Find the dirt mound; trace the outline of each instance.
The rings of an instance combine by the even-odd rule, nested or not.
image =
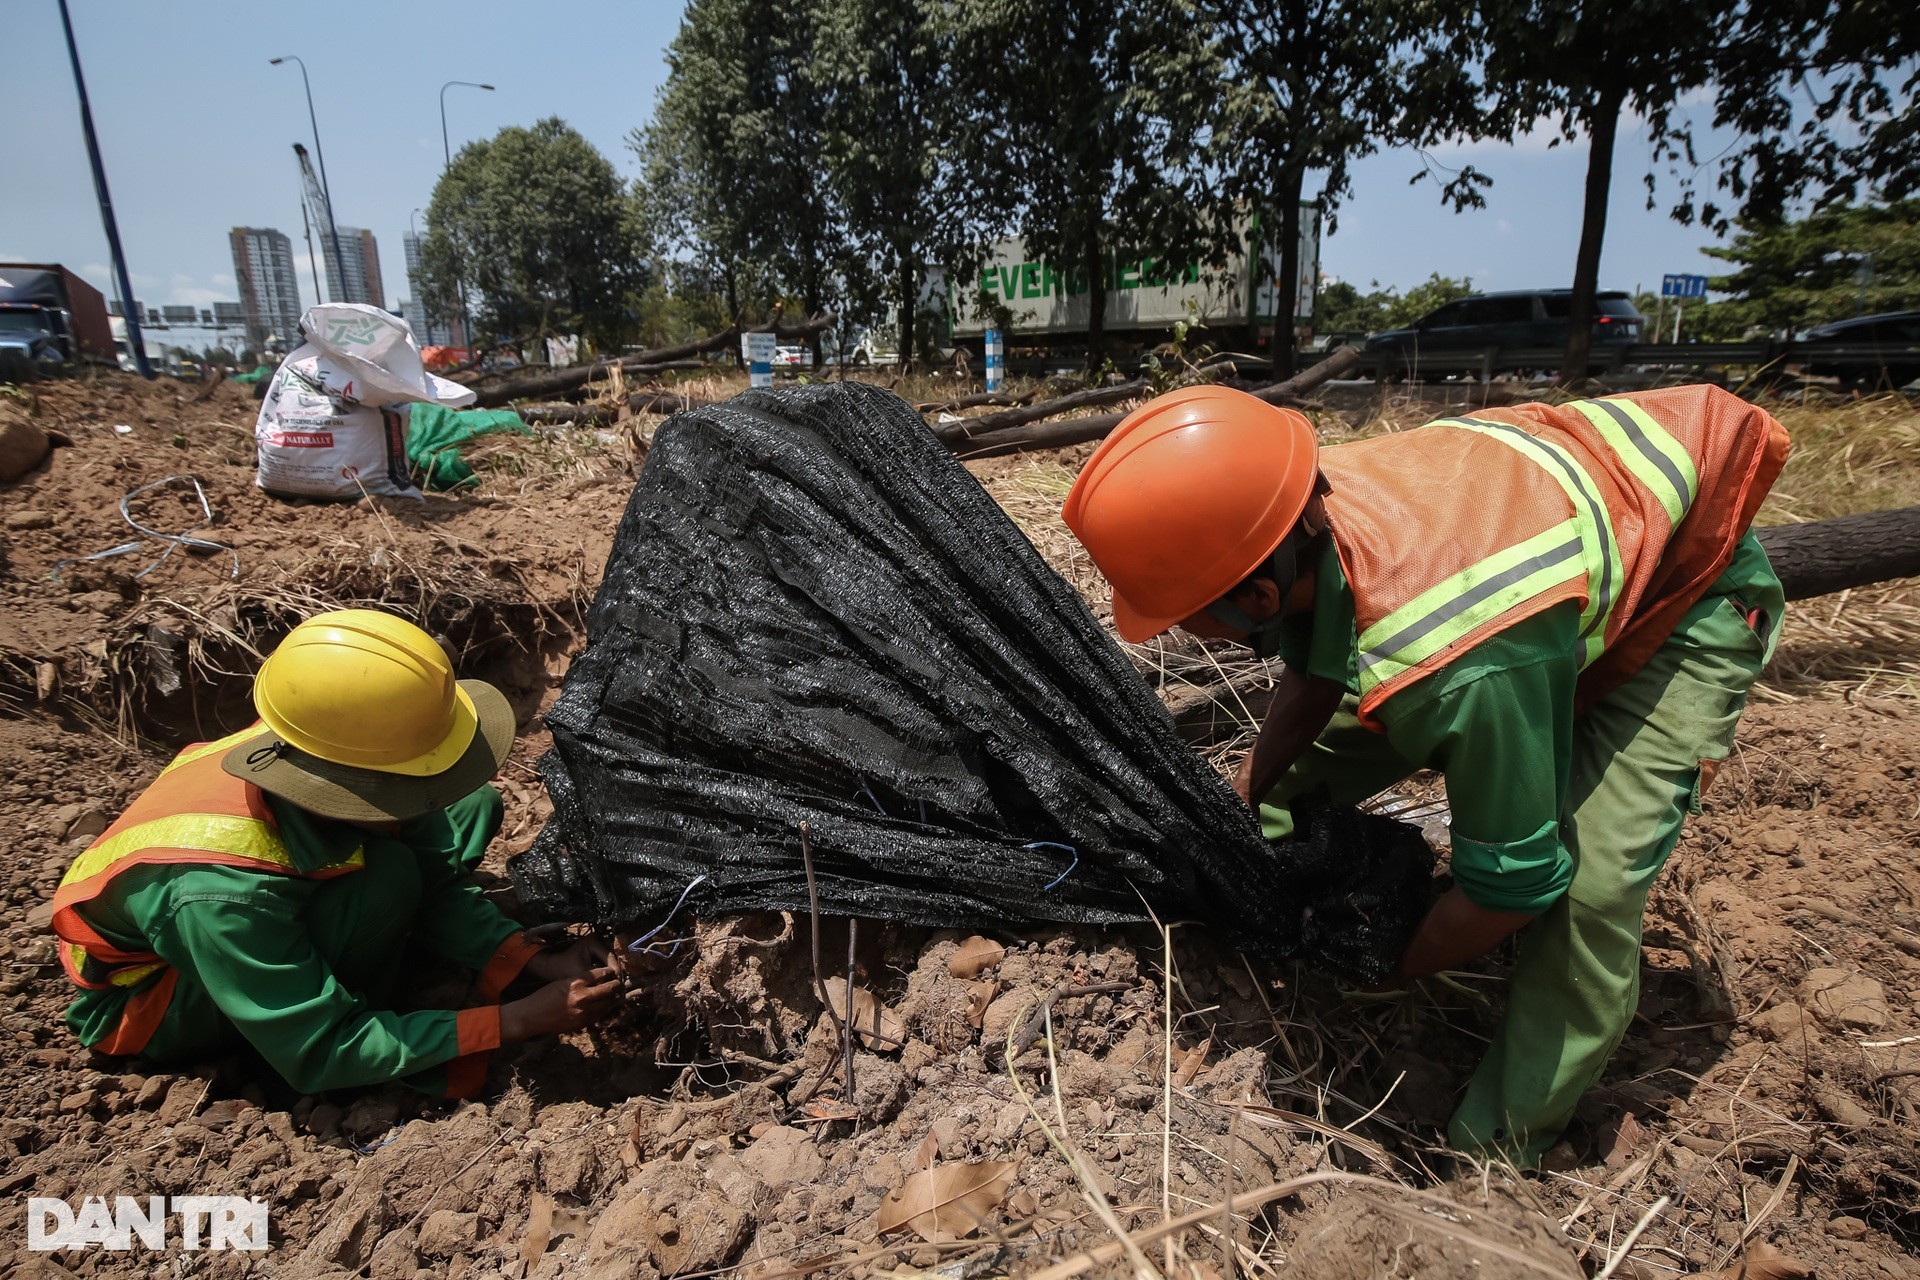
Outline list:
[[[81,1052],[60,1020],[69,992],[46,928],[45,902],[73,854],[158,770],[199,709],[207,733],[238,725],[221,717],[303,585],[406,603],[467,649],[467,670],[514,686],[524,716],[538,711],[567,655],[568,604],[593,588],[631,479],[623,438],[583,432],[503,443],[483,460],[480,493],[413,506],[280,506],[250,487],[251,401],[235,390],[108,379],[40,387],[37,420],[76,441],[1,497],[10,528],[0,593],[0,813],[10,839],[0,881],[0,1205],[0,1271],[32,1273],[23,1224],[27,1196],[254,1194],[271,1204],[272,1252],[185,1258],[195,1275],[540,1276],[740,1275],[1134,1275],[1114,1228],[1140,1235],[1143,1258],[1170,1277],[1595,1274],[1646,1224],[1615,1276],[1711,1273],[1766,1242],[1834,1277],[1920,1277],[1920,897],[1912,872],[1920,828],[1920,703],[1802,674],[1792,698],[1767,684],[1655,895],[1639,1018],[1544,1174],[1522,1181],[1455,1167],[1437,1151],[1440,1130],[1500,1010],[1501,960],[1399,996],[1363,997],[1298,968],[1252,965],[1173,921],[1171,957],[1157,929],[994,936],[960,956],[965,937],[861,921],[852,940],[852,986],[873,999],[851,1069],[819,986],[849,976],[847,922],[823,922],[817,982],[808,916],[670,922],[635,966],[630,1012],[601,1030],[501,1052],[485,1103],[433,1104],[395,1087],[298,1098],[247,1057],[165,1069]],[[217,518],[200,533],[241,551],[239,586],[222,556],[178,553],[140,579],[159,547],[50,574],[56,561],[129,540],[118,498],[142,482],[187,471],[200,477]],[[531,767],[545,736],[530,722],[500,780],[509,814],[480,878],[510,910],[503,861],[529,844],[549,807]],[[1051,552],[1063,467],[1000,461],[989,486]],[[78,1275],[148,1274],[169,1260],[87,1251],[57,1257]],[[162,490],[146,511],[183,531],[199,509],[189,490]],[[460,1000],[465,975],[429,973],[422,1002]],[[180,670],[180,693],[157,689],[165,652]],[[122,712],[146,737],[110,733]]]

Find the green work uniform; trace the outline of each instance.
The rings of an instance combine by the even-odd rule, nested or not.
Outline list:
[[[1582,1093],[1597,1079],[1637,1008],[1642,920],[1647,897],[1690,812],[1698,812],[1702,765],[1727,757],[1748,691],[1770,655],[1784,609],[1783,591],[1756,538],[1748,533],[1727,569],[1640,670],[1582,715],[1574,716],[1579,605],[1564,602],[1507,628],[1387,700],[1376,713],[1386,732],[1369,731],[1358,722],[1357,640],[1353,597],[1333,547],[1318,562],[1313,609],[1285,624],[1279,654],[1293,669],[1341,684],[1349,694],[1331,724],[1261,806],[1262,825],[1271,839],[1291,833],[1290,799],[1325,785],[1337,802],[1356,803],[1425,767],[1444,773],[1451,816],[1452,872],[1467,897],[1483,908],[1537,916],[1522,934],[1507,1012],[1449,1127],[1450,1140],[1458,1149],[1498,1154],[1530,1166],[1557,1140]]]
[[[269,795],[267,801],[294,866],[306,872],[363,850],[363,869],[323,880],[204,863],[133,867],[82,909],[87,920],[115,947],[155,952],[179,972],[176,990],[143,1055],[158,1061],[191,1060],[249,1043],[295,1088],[304,1093],[397,1080],[435,1095],[447,1091],[445,1064],[460,1055],[455,1011],[392,1012],[390,1007],[410,941],[477,971],[517,929],[467,876],[502,823],[503,805],[497,790],[485,785],[447,809],[406,822],[391,836],[320,818]],[[95,1044],[115,1029],[130,993],[118,989],[82,991],[66,1018],[83,1043]]]

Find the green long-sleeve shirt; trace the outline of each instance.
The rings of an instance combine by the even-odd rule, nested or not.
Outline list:
[[[1579,605],[1566,601],[1518,623],[1471,648],[1442,669],[1389,697],[1377,714],[1391,746],[1406,761],[1444,774],[1452,817],[1452,872],[1469,899],[1488,909],[1538,915],[1567,890],[1573,875],[1572,860],[1559,835],[1572,755]],[[1358,696],[1358,647],[1353,596],[1335,549],[1330,543],[1316,566],[1313,608],[1285,624],[1278,651],[1289,667],[1336,683]],[[1732,629],[1748,626],[1734,611],[1719,608],[1724,596],[1765,613],[1767,633],[1776,635],[1784,604],[1780,586],[1758,542],[1750,532],[1743,538],[1729,567],[1675,629],[1670,642],[1736,648],[1746,641]]]
[[[231,867],[193,864],[138,867],[117,878],[103,896],[85,905],[83,914],[108,941],[126,949],[155,951],[181,974],[173,1005],[147,1050],[151,1057],[190,1056],[208,1051],[204,1041],[220,1033],[208,1002],[297,1089],[308,1092],[401,1079],[434,1093],[449,1088],[444,1066],[466,1052],[498,1045],[497,1009],[398,1013],[380,1006],[398,977],[407,939],[463,966],[482,971],[518,930],[466,876],[501,823],[502,803],[495,789],[486,786],[452,808],[408,822],[391,836],[321,819],[272,797],[267,798],[294,866],[306,872],[363,849],[367,868],[327,881]],[[93,1044],[114,1030],[129,996],[117,990],[81,992],[67,1019],[84,1043]],[[343,936],[357,939],[355,954],[335,970],[320,943],[338,955]],[[344,893],[353,899],[313,911],[316,895]],[[417,882],[418,904],[407,919],[404,902]],[[394,859],[411,860],[415,875]]]

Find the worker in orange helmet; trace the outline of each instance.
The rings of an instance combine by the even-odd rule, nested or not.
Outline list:
[[[248,1044],[302,1093],[396,1081],[439,1096],[468,1097],[482,1089],[492,1049],[506,1043],[588,1025],[614,1010],[620,986],[598,941],[543,948],[483,896],[468,875],[501,825],[503,801],[489,784],[514,743],[515,717],[502,693],[480,680],[456,680],[445,651],[429,634],[400,618],[369,609],[318,614],[295,627],[267,660],[252,687],[260,722],[229,737],[183,750],[108,830],[76,858],[55,893],[52,922],[63,964],[79,991],[66,1020],[84,1043],[103,1053],[192,1062]],[[474,1002],[462,1010],[397,1011],[410,944],[475,970]],[[502,1002],[508,987],[524,976],[538,984],[524,996]]]
[[[1637,1004],[1642,914],[1653,882],[1730,748],[1745,699],[1775,644],[1785,600],[1750,524],[1789,452],[1785,429],[1764,412],[1715,387],[1695,386],[1569,403],[1493,409],[1322,450],[1305,417],[1234,390],[1199,386],[1163,395],[1128,416],[1083,466],[1063,515],[1111,584],[1116,629],[1136,644],[1178,625],[1195,636],[1236,640],[1284,661],[1271,710],[1234,783],[1274,839],[1291,832],[1290,799],[1325,786],[1337,802],[1355,803],[1426,767],[1444,773],[1450,807],[1453,885],[1434,903],[1400,960],[1396,978],[1412,981],[1476,957],[1524,928],[1505,1015],[1448,1128],[1455,1147],[1532,1164],[1555,1142],[1620,1041]]]

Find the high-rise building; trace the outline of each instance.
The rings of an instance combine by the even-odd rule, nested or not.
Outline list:
[[[412,298],[402,304],[405,316],[420,345],[464,345],[458,320],[429,315],[427,306],[423,299],[426,292],[423,264],[423,246],[425,237],[409,232],[403,239],[407,276]]]
[[[334,252],[332,236],[323,232],[317,237],[321,242],[327,287],[333,300],[362,303],[384,308],[385,302],[376,241],[370,230],[340,225],[337,229],[340,251],[345,256],[344,275]]]
[[[298,344],[298,327],[301,311],[291,240],[276,229],[234,227],[230,233],[235,276],[239,286],[248,342],[256,347],[265,346],[270,338],[277,338],[284,348]]]

